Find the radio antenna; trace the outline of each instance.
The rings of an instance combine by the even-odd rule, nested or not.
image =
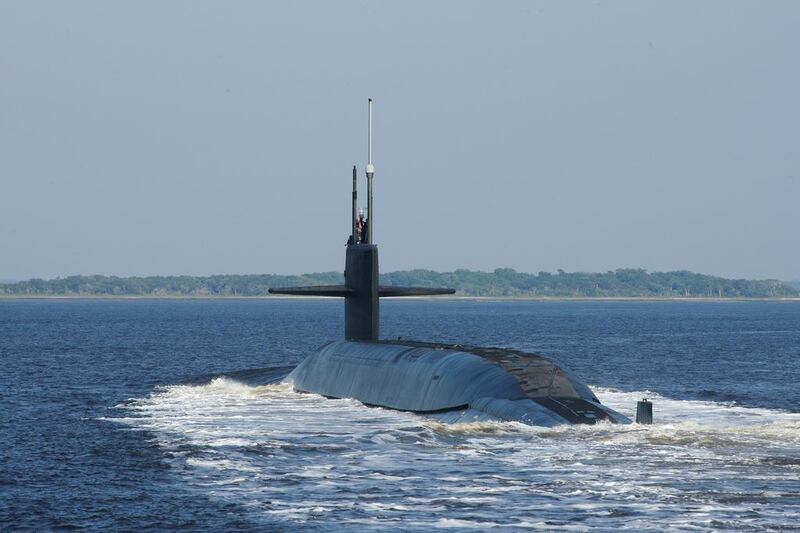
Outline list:
[[[368,204],[367,209],[368,218],[367,221],[367,237],[366,244],[371,244],[374,242],[373,231],[373,196],[372,181],[374,173],[374,167],[372,163],[372,105],[373,101],[370,97],[368,100],[368,162],[366,167]]]
[[[358,235],[356,230],[357,218],[357,168],[354,164],[352,172],[353,185],[352,188],[352,203],[351,226],[351,235],[350,244],[356,244]]]

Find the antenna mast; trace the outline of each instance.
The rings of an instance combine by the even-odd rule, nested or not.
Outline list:
[[[357,244],[357,234],[356,230],[357,212],[357,169],[354,164],[352,174],[353,179],[352,196],[352,204],[351,227],[351,235],[350,244]]]
[[[368,98],[368,163],[366,167],[368,203],[367,208],[368,217],[367,222],[367,244],[371,244],[374,242],[373,231],[373,204],[372,181],[374,173],[374,167],[372,163],[372,98]]]

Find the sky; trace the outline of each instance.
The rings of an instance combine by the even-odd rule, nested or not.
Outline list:
[[[440,270],[513,268],[519,271],[687,270],[729,277],[800,279],[800,2],[674,1],[377,2],[37,1],[0,1],[0,279],[49,278],[77,274],[136,275],[283,274],[342,270],[349,227],[352,165],[358,165],[361,199],[365,199],[367,97],[374,98],[374,232],[383,271],[418,268]]]

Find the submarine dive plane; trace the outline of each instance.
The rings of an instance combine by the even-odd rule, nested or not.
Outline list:
[[[561,424],[591,424],[603,420],[615,423],[631,423],[628,418],[601,404],[591,390],[570,373],[545,357],[504,348],[489,348],[400,340],[379,340],[379,297],[393,297],[454,294],[454,289],[386,286],[379,285],[378,249],[374,241],[372,138],[372,99],[368,101],[367,220],[357,217],[357,169],[353,168],[351,234],[347,246],[343,285],[278,288],[269,289],[271,294],[342,297],[345,305],[344,340],[330,342],[300,363],[286,378],[296,391],[314,393],[333,398],[353,398],[367,405],[417,413],[448,423],[460,423],[490,421],[514,421],[534,426],[553,426]]]

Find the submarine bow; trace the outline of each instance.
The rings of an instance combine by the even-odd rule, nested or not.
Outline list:
[[[572,375],[545,357],[502,348],[486,348],[407,341],[352,342],[337,341],[323,346],[318,352],[306,358],[287,378],[297,391],[312,392],[335,398],[356,398],[364,404],[424,414],[446,422],[515,421],[531,425],[548,426],[563,424],[591,424],[601,420],[627,422],[625,417],[601,404],[590,389]]]

